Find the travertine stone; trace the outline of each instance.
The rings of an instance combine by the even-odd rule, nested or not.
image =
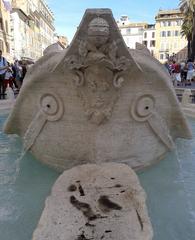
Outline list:
[[[191,96],[192,94],[191,89],[185,89],[183,94],[182,97],[182,103],[181,101],[182,106],[184,106],[188,105],[192,103],[192,99]]]
[[[116,162],[127,163],[135,169],[145,168],[162,157],[167,151],[174,148],[174,140],[179,137],[187,138],[191,136],[186,120],[181,110],[171,83],[170,77],[162,65],[150,55],[141,47],[137,47],[141,50],[129,50],[126,46],[109,9],[91,9],[87,10],[72,42],[68,49],[60,52],[47,52],[28,72],[14,108],[4,128],[7,133],[16,133],[24,139],[24,150],[32,152],[36,158],[50,166],[62,171],[73,166],[86,163]]]
[[[60,45],[59,43],[55,43],[51,45],[46,48],[43,53],[45,55],[50,53],[62,51],[63,49]]]
[[[135,173],[127,165],[110,163],[99,165],[89,164],[76,167],[70,170],[65,171],[58,179],[54,185],[51,194],[46,201],[45,207],[36,230],[33,235],[33,240],[87,240],[91,239],[96,240],[151,240],[153,235],[151,224],[147,212],[145,203],[146,197],[144,192]]]

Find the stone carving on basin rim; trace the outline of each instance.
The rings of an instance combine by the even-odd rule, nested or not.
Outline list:
[[[80,39],[77,54],[67,56],[64,61],[65,65],[74,75],[74,81],[77,88],[78,94],[82,101],[85,114],[90,121],[95,124],[100,125],[111,117],[114,106],[118,98],[118,89],[121,87],[124,80],[124,75],[126,71],[130,69],[130,62],[125,56],[118,56],[118,51],[117,42],[121,40],[112,41],[110,38],[109,25],[104,18],[96,17],[89,23],[87,35],[87,39]]]

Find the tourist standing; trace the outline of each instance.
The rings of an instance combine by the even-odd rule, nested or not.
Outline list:
[[[23,80],[26,74],[27,70],[26,64],[23,62],[21,64],[22,71],[21,78],[21,83],[23,83]]]
[[[5,99],[5,86],[4,84],[5,74],[7,70],[8,66],[7,60],[2,56],[2,50],[0,50],[0,99]]]
[[[183,82],[184,84],[186,82],[187,74],[187,66],[185,61],[183,61],[180,63],[181,69],[181,81],[183,86]]]
[[[15,80],[18,87],[18,89],[20,89],[22,84],[21,80],[22,74],[22,69],[20,65],[18,60],[15,60],[14,64],[12,68],[12,69],[14,73]]]
[[[171,75],[171,71],[170,66],[168,62],[167,62],[164,64],[165,68],[170,75]]]
[[[181,82],[181,65],[179,63],[175,63],[174,74],[174,75],[176,82],[177,86],[180,86]]]
[[[9,64],[8,62],[8,64],[9,68],[7,70],[5,74],[4,83],[5,90],[8,86],[8,83],[9,85],[13,90],[13,73],[11,68]]]
[[[191,81],[193,77],[194,71],[194,65],[191,59],[190,58],[187,62],[187,85],[191,85]]]

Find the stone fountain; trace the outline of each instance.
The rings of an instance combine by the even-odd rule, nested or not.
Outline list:
[[[147,212],[145,201],[145,194],[139,183],[137,176],[132,169],[136,170],[143,169],[163,158],[166,152],[174,149],[174,142],[176,138],[191,138],[191,133],[178,102],[168,74],[164,68],[142,45],[138,45],[136,50],[128,49],[125,44],[109,9],[87,9],[70,47],[65,50],[47,50],[45,54],[28,72],[14,108],[7,121],[4,129],[7,134],[17,134],[23,138],[24,152],[29,151],[39,160],[51,167],[63,172],[55,184],[50,197],[46,201],[46,205],[37,228],[33,235],[33,240],[87,240],[91,239],[134,240],[151,240],[153,235],[152,228]]]

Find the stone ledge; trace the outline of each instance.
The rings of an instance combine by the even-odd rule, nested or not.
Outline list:
[[[15,103],[15,101],[9,100],[0,100],[0,110],[7,110],[12,109]]]
[[[195,104],[188,104],[183,106],[182,107],[183,111],[186,116],[190,117],[195,118]]]

